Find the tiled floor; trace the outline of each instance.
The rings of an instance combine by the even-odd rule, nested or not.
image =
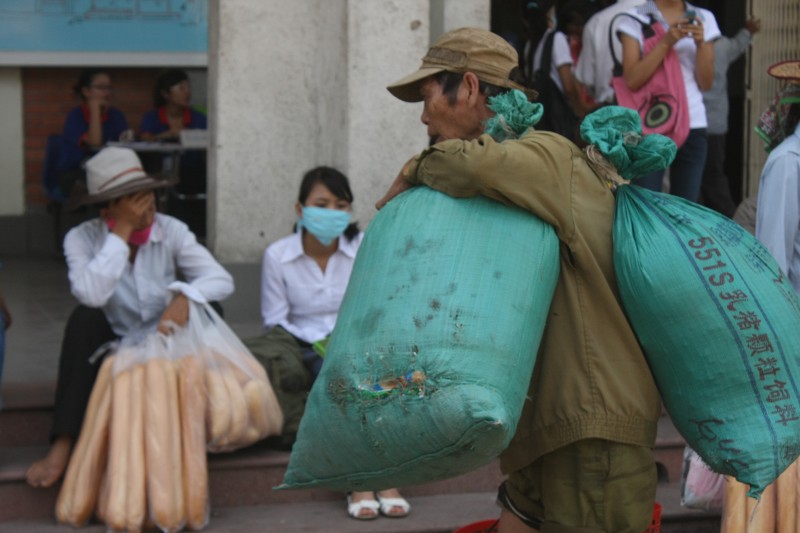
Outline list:
[[[70,294],[66,267],[63,260],[46,258],[38,259],[6,258],[0,271],[0,287],[12,314],[12,325],[6,333],[6,350],[3,377],[3,383],[29,383],[55,380],[62,333],[69,314],[77,302]],[[258,334],[260,330],[258,265],[242,264],[238,265],[226,265],[234,277],[237,289],[234,295],[223,303],[226,318],[234,331],[244,338]]]

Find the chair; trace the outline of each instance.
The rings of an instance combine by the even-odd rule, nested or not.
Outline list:
[[[41,181],[47,197],[47,212],[53,216],[54,227],[53,228],[55,244],[55,250],[59,255],[61,252],[62,216],[62,207],[65,200],[66,196],[60,186],[58,165],[63,143],[63,136],[59,134],[52,134],[47,137],[45,148],[45,153],[42,172]]]

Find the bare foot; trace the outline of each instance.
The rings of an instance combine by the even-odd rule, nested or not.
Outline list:
[[[61,478],[65,471],[70,457],[73,441],[72,437],[65,435],[60,435],[53,443],[46,457],[32,464],[29,468],[26,474],[27,483],[31,486],[37,488],[44,488],[51,487]]]
[[[370,491],[364,492],[352,492],[348,497],[348,511],[354,518],[365,519],[370,519],[378,517],[378,505],[374,493]],[[361,505],[356,505],[362,502],[365,502]]]
[[[408,515],[410,510],[410,506],[397,489],[393,488],[377,492],[377,497],[381,505],[380,512],[385,516],[398,518]]]

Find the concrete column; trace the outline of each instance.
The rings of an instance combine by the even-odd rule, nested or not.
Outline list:
[[[2,179],[0,179],[0,216],[14,216],[23,215],[25,210],[24,199],[24,151],[22,134],[23,130],[22,112],[23,108],[22,85],[20,68],[0,68],[0,99],[4,104],[0,108],[0,161],[2,161]]]
[[[475,27],[489,29],[491,20],[491,0],[430,0],[431,21],[430,34],[431,42],[435,41],[442,34],[454,29],[462,27]]]
[[[228,263],[260,261],[265,246],[290,232],[295,218],[294,205],[301,177],[306,170],[321,164],[336,166],[349,176],[356,200],[356,216],[364,228],[374,214],[373,204],[386,189],[407,158],[425,146],[425,130],[418,120],[421,108],[394,100],[384,87],[417,67],[428,46],[428,0],[304,0],[290,3],[277,0],[239,0],[232,2],[212,0],[209,7],[210,37],[209,70],[209,114],[212,146],[209,155],[209,246],[218,257]]]
[[[406,103],[396,99],[384,87],[417,69],[429,46],[428,0],[348,0],[348,53],[347,76],[349,90],[347,97],[347,172],[354,186],[355,213],[362,229],[375,215],[374,203],[384,194],[404,163],[428,144],[425,126],[419,120],[423,105]]]

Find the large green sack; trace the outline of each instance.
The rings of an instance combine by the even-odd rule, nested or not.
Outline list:
[[[731,476],[750,485],[750,496],[757,497],[800,453],[800,330],[800,300],[772,257],[754,237],[728,218],[678,197],[649,191],[636,186],[623,186],[617,190],[617,210],[613,229],[615,269],[625,310],[643,347],[668,412],[683,437],[714,471]]]
[[[492,461],[508,444],[515,431],[532,374],[535,358],[559,271],[558,241],[553,228],[526,212],[483,198],[455,199],[425,187],[416,187],[397,197],[379,212],[368,228],[360,248],[320,375],[311,390],[282,488],[325,487],[338,490],[373,490],[431,482],[465,473]]]

